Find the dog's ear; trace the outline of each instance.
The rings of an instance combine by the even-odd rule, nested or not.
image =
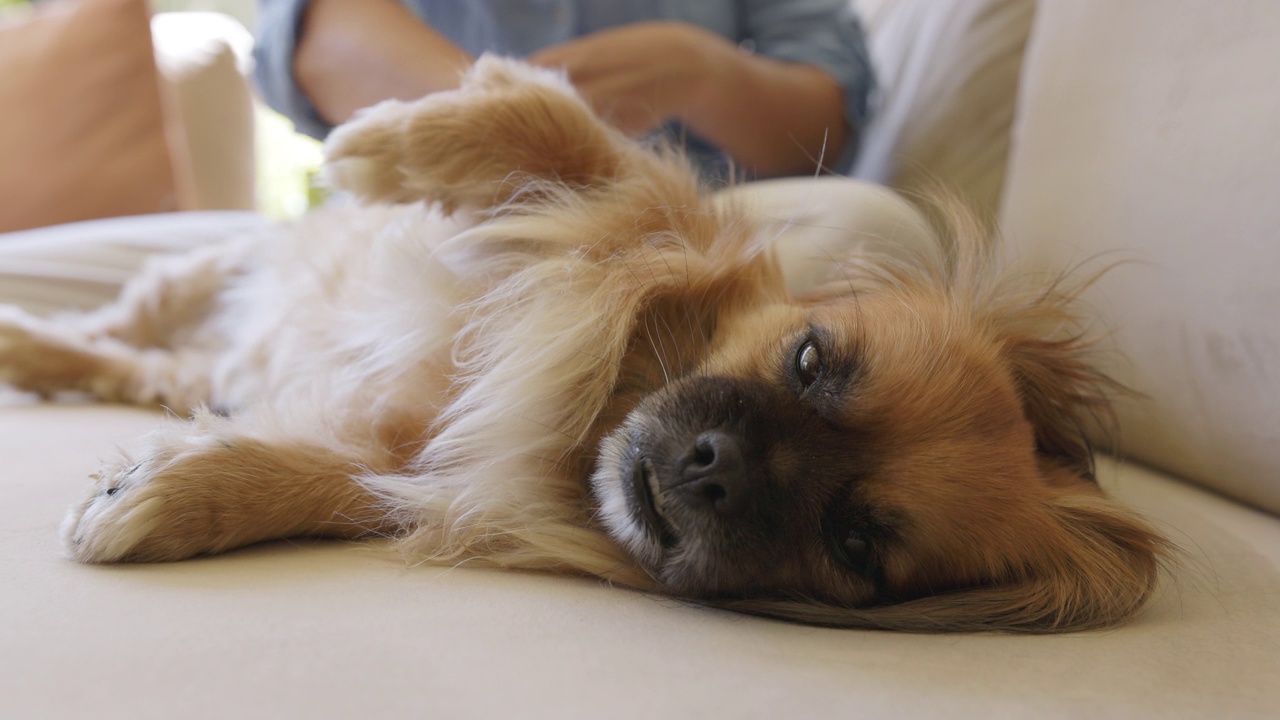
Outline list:
[[[1130,617],[1147,602],[1156,585],[1161,562],[1172,555],[1174,549],[1163,537],[1130,511],[1101,494],[1067,491],[1053,501],[1051,513],[1064,535],[1059,546],[1042,554],[1041,563],[1021,589],[1044,594],[1044,621],[1048,629],[1098,627],[1114,624]]]
[[[1094,440],[1106,442],[1115,425],[1111,397],[1129,391],[1096,366],[1096,340],[1084,329],[1084,321],[1071,309],[1081,288],[1065,288],[1065,279],[1060,279],[1033,293],[1014,291],[994,303],[991,319],[1001,339],[1003,354],[1017,386],[1025,416],[1033,427],[1038,453],[1089,480],[1094,479],[1093,444]]]
[[[989,587],[960,591],[906,604],[935,619],[974,629],[991,629],[1030,632],[1061,632],[1113,626],[1131,618],[1147,602],[1157,585],[1160,563],[1172,553],[1170,544],[1138,517],[1089,487],[1065,488],[1046,508],[1049,522],[1034,536],[1037,547],[1028,552],[1021,567],[1011,568],[1012,576]]]
[[[1156,588],[1161,564],[1176,550],[1143,521],[1089,487],[1077,487],[1049,501],[1041,518],[1043,523],[1025,557],[1002,578],[992,578],[988,585],[864,608],[852,608],[801,601],[761,599],[718,601],[713,604],[742,612],[836,627],[872,628],[912,632],[970,632],[993,631],[1033,633],[1066,632],[1114,626],[1131,618],[1144,606]]]
[[[578,189],[607,181],[645,153],[620,133],[600,121],[561,74],[493,56],[481,56],[463,76],[459,90],[436,93],[413,102],[387,101],[366,109],[331,134],[325,146],[328,182],[367,201],[399,203],[423,200],[439,202],[448,211],[460,205],[485,209],[554,188]]]
[[[1025,417],[1033,427],[1039,453],[1091,480],[1093,473],[1093,441],[1104,440],[1115,424],[1110,398],[1130,392],[1096,365],[1098,340],[1087,330],[1086,321],[1075,309],[1079,294],[1111,268],[1104,268],[1093,277],[1055,276],[1008,272],[1002,267],[997,234],[991,224],[977,217],[956,198],[939,189],[931,195],[918,198],[918,206],[935,231],[936,247],[918,253],[908,262],[890,258],[868,269],[848,268],[844,285],[870,280],[872,288],[911,285],[943,288],[957,306],[970,309],[980,325],[990,330],[1001,349],[1001,355],[1016,384]],[[842,292],[842,283],[831,284],[834,292]]]
[[[1172,546],[1138,517],[1101,493],[1095,479],[1093,443],[1108,442],[1116,422],[1110,402],[1115,395],[1129,391],[1096,366],[1097,342],[1074,309],[1079,293],[1098,277],[1073,281],[1061,275],[1049,282],[1033,281],[1029,286],[1007,281],[990,301],[991,321],[1001,341],[1003,355],[1017,387],[1024,415],[1032,426],[1043,487],[1047,521],[1028,531],[1040,547],[1027,555],[1025,568],[1010,582],[991,587],[988,600],[996,606],[1006,601],[1025,610],[1009,618],[1027,629],[1046,630],[1080,629],[1110,625],[1129,617],[1146,602],[1155,586],[1160,562],[1172,554]]]
[[[1096,343],[1075,308],[1078,295],[1106,271],[1082,279],[1066,275],[1051,277],[1033,274],[1011,273],[1001,267],[998,234],[992,223],[976,216],[957,197],[937,188],[932,194],[920,199],[920,208],[937,232],[939,255],[920,262],[931,270],[932,283],[949,288],[958,303],[972,308],[982,316],[982,322],[994,331],[1017,386],[1025,416],[1034,428],[1038,451],[1089,479],[1093,477],[1092,439],[1102,439],[1114,424],[1110,397],[1127,390],[1096,367]]]
[[[1113,422],[1110,395],[1120,387],[1083,357],[1085,341],[1078,337],[1055,339],[1016,337],[1006,347],[1026,418],[1033,425],[1038,453],[1060,463],[1087,480],[1094,480],[1093,439],[1102,437]]]

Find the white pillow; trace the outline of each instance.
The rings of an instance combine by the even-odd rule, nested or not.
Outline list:
[[[127,281],[138,273],[146,259],[157,254],[182,252],[267,225],[267,221],[255,213],[240,211],[208,211],[152,214],[70,223],[17,232],[0,234],[0,304],[16,304],[31,312],[46,314],[68,309],[88,309],[113,300]]]
[[[913,192],[937,183],[967,199],[982,214],[994,217],[1002,190],[1022,59],[1035,11],[1035,0],[853,0],[854,7],[864,21],[881,87],[873,119],[865,130],[852,176]]]

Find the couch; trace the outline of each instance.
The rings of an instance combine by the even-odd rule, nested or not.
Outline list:
[[[910,191],[930,176],[957,184],[999,217],[1015,260],[1033,268],[1094,270],[1120,259],[1084,296],[1109,334],[1113,370],[1141,393],[1120,406],[1121,446],[1098,469],[1103,485],[1163,529],[1182,551],[1146,612],[1118,629],[1055,636],[917,635],[812,628],[713,611],[580,579],[469,568],[410,567],[380,543],[280,542],[177,564],[86,567],[65,560],[56,533],[60,518],[112,445],[155,426],[156,412],[66,400],[46,404],[11,392],[0,399],[0,493],[7,516],[1,525],[0,717],[337,717],[374,716],[614,718],[693,717],[1275,717],[1280,711],[1280,295],[1280,205],[1280,97],[1274,48],[1280,41],[1280,7],[1265,0],[1209,5],[1188,0],[1043,0],[1030,2],[862,2],[883,74],[892,77],[859,169],[863,175]],[[0,297],[46,270],[76,289],[63,304],[92,305],[126,272],[129,253],[159,252],[262,221],[251,213],[225,211],[92,221],[0,235]],[[119,262],[39,267],[15,248],[85,248],[85,237],[104,238]],[[980,63],[939,56],[975,45],[987,51]],[[950,88],[955,100],[938,109],[939,87]]]

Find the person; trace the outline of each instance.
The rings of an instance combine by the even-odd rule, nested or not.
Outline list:
[[[691,155],[712,178],[726,178],[727,157],[748,177],[811,176],[824,169],[842,177],[849,171],[869,116],[875,82],[860,26],[843,0],[406,0],[407,6],[393,0],[260,0],[255,76],[261,95],[306,133],[319,139],[361,107],[389,98],[409,99],[454,87],[464,66],[485,51],[521,56],[536,64],[564,68],[585,97],[621,129],[638,136],[658,130],[686,139]],[[256,231],[266,223],[252,214],[180,213],[37,229],[0,237],[0,300],[45,315],[71,306],[87,309],[112,299],[148,258],[195,249],[225,236]],[[775,244],[790,287],[800,293],[828,279],[837,265],[831,261],[856,246],[888,239],[897,245],[925,241],[928,225],[911,205],[886,188],[841,177],[794,177],[737,184],[714,198],[752,209]]]
[[[268,104],[292,119],[301,131],[320,139],[360,108],[388,98],[411,99],[456,87],[462,69],[483,51],[518,57],[537,65],[565,69],[571,82],[605,119],[635,137],[662,131],[685,143],[691,157],[711,176],[724,176],[729,165],[746,178],[815,174],[821,169],[844,175],[851,168],[875,83],[861,27],[845,0],[470,0],[261,0],[254,79]]]
[[[863,29],[846,0],[339,0],[259,0],[255,79],[261,95],[305,133],[320,139],[361,108],[389,98],[408,100],[455,88],[462,72],[480,53],[493,52],[564,70],[572,83],[603,117],[634,137],[662,131],[682,144],[710,182],[782,178],[748,183],[733,182],[714,199],[749,208],[772,238],[790,288],[800,293],[828,279],[838,265],[832,260],[863,244],[918,245],[928,236],[927,224],[911,205],[886,188],[849,179],[862,131],[870,118],[876,84]]]

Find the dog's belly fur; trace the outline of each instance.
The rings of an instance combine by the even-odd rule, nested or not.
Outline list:
[[[285,226],[227,249],[244,257],[201,326],[214,340],[217,355],[209,404],[225,412],[246,413],[265,403],[277,411],[305,412],[360,426],[384,415],[403,416],[419,429],[427,427],[449,398],[452,342],[460,326],[454,311],[462,292],[456,277],[433,252],[440,239],[450,236],[458,225],[422,208],[348,208],[318,212],[296,226]]]

